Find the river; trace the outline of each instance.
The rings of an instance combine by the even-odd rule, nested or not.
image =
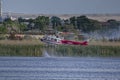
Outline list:
[[[103,58],[83,57],[75,57],[77,58],[69,57],[0,57],[0,80],[69,80],[67,79],[72,80],[120,80],[120,58]]]

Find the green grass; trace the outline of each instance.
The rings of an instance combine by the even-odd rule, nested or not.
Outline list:
[[[86,56],[97,57],[120,57],[120,46],[102,46],[96,45],[98,46],[93,46],[89,45],[91,46],[61,46],[57,47],[56,51],[58,52],[58,55],[65,56],[81,56],[81,57],[85,56],[86,58]]]
[[[43,46],[41,45],[0,45],[0,56],[30,56],[28,57],[36,56],[37,57],[42,56],[42,52]]]
[[[120,46],[105,46],[95,45],[91,46],[93,45],[85,46],[65,46],[61,45],[63,46],[49,47],[48,45],[48,47],[41,45],[5,45],[1,44],[0,47],[0,56],[16,56],[31,57],[41,57],[43,53],[43,50],[48,50],[48,53],[50,53],[51,51],[52,55],[59,56],[66,56],[75,57],[73,56],[78,57],[88,57],[86,56],[95,57],[120,57]]]

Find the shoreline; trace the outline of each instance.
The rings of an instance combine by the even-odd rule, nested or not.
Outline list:
[[[42,51],[45,50],[47,51],[47,54],[51,55],[49,56],[62,57],[120,57],[120,42],[96,42],[94,41],[90,43],[86,46],[81,46],[67,45],[63,46],[65,45],[51,46],[45,46],[44,43],[43,43],[39,40],[19,40],[21,41],[17,40],[3,40],[1,41],[0,42],[0,57],[42,57],[45,53]]]
[[[45,44],[38,39],[33,39],[31,40],[0,40],[0,45],[43,45]],[[90,45],[95,46],[120,46],[120,42],[116,42],[104,41],[105,42],[101,41],[91,41],[89,42],[88,43],[88,47],[89,45],[92,46]]]

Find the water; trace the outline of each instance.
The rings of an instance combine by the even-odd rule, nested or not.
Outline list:
[[[63,57],[59,58],[43,57],[0,57],[0,80],[69,80],[67,79],[72,80],[120,80],[120,58],[83,58],[85,57],[81,58]]]
[[[51,57],[46,50],[43,50],[43,57]]]
[[[119,41],[120,37],[120,26],[118,26],[118,29],[113,28],[115,29],[107,29],[101,30],[97,30],[93,32],[93,31],[89,33],[85,33],[86,35],[87,36],[94,39],[99,40],[103,39],[104,38],[108,40],[111,39],[118,39]]]

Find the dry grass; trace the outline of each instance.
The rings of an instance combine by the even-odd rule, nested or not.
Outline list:
[[[0,44],[9,45],[37,45],[44,44],[44,43],[37,39],[33,40],[0,40]],[[90,41],[88,45],[94,45],[107,46],[120,46],[120,42],[108,42],[96,41],[92,41],[91,43]]]
[[[26,36],[27,38],[28,39],[18,40],[6,40],[8,39],[4,40],[0,40],[0,44],[9,45],[36,45],[43,44],[39,39],[43,37],[43,35],[27,35],[20,34],[16,34],[18,37],[18,35],[24,37]],[[9,34],[5,34],[4,36],[9,36]]]
[[[107,46],[120,46],[120,42],[108,42],[96,41],[92,41],[94,42],[89,42],[89,45],[94,45]]]

